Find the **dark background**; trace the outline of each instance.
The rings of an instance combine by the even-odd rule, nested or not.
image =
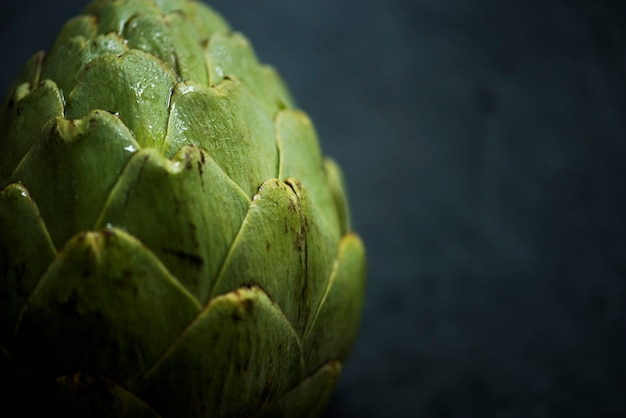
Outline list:
[[[369,287],[360,338],[325,417],[626,417],[626,114],[626,3],[622,1],[494,0],[331,0],[214,0],[211,4],[251,40],[262,60],[274,64],[287,80],[300,106],[314,118],[324,151],[342,164],[349,184],[355,229],[363,236],[369,253]],[[3,1],[0,7],[0,89],[4,92],[30,54],[49,47],[64,21],[81,11],[84,1]]]

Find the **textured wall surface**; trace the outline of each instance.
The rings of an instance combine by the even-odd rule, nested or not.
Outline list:
[[[324,151],[342,163],[349,186],[355,226],[368,246],[370,265],[368,296],[361,336],[325,417],[603,417],[626,416],[626,246],[626,5],[620,1],[514,0],[388,0],[214,1],[210,3],[251,40],[262,60],[274,64],[287,80],[300,106],[314,118]],[[63,21],[79,12],[84,2],[74,0],[62,2],[4,0],[0,6],[0,48],[4,57],[0,72],[0,89],[4,93],[22,65],[35,50],[48,49]]]

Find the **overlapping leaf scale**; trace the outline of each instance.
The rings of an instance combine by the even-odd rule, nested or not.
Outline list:
[[[247,212],[250,201],[237,185],[233,183],[205,151],[193,146],[183,146],[171,161],[160,155],[156,150],[148,149],[136,153],[119,179],[97,221],[96,229],[109,224],[122,227],[138,238],[155,253],[177,279],[202,303],[207,299],[210,288]]]
[[[27,95],[39,81],[39,77],[45,53],[43,51],[39,51],[30,58],[20,70],[17,76],[13,81],[8,90],[8,94],[3,99],[0,109],[0,137],[7,137],[8,129],[16,115],[12,108]],[[3,159],[0,163],[0,180],[4,179],[2,173],[5,168],[1,165],[7,159]]]
[[[36,86],[39,81],[39,77],[41,70],[41,68],[45,55],[43,51],[39,51],[32,56],[20,70],[17,76],[13,81],[4,100],[0,109],[5,116],[6,112],[6,108],[11,102],[21,100],[32,88],[32,86]],[[25,85],[20,88],[17,88],[22,85]]]
[[[184,10],[185,4],[189,2],[189,0],[154,0],[155,5],[162,11],[165,13],[170,13]]]
[[[87,115],[84,119],[72,120],[57,118],[50,122],[41,139],[33,145],[13,174],[12,181],[23,183],[28,189],[33,199],[37,204],[56,247],[61,249],[69,238],[80,231],[91,229],[117,179],[131,157],[139,146],[120,119],[104,111],[96,110]],[[42,179],[54,179],[54,181],[42,181]]]
[[[307,115],[301,111],[291,110],[282,110],[275,117],[276,137],[280,153],[280,161],[279,178],[283,180],[290,177],[297,178],[302,184],[313,206],[322,213],[324,224],[319,226],[326,229],[338,236],[340,229],[338,215],[333,195],[329,186],[324,168],[321,149],[313,126]]]
[[[119,55],[128,48],[141,50],[157,57],[173,73],[178,75],[180,80],[192,80],[203,85],[208,85],[208,70],[205,60],[204,48],[212,34],[229,30],[228,26],[221,16],[208,7],[192,2],[179,0],[154,2],[141,0],[123,3],[113,0],[103,0],[90,5],[84,10],[84,14],[68,21],[59,34],[47,60],[49,78],[56,80],[63,92],[69,92],[86,65],[99,56],[108,53]],[[85,53],[79,53],[86,49]]]
[[[0,191],[0,270],[0,344],[6,344],[13,332],[22,307],[55,256],[56,252],[36,205],[23,185],[17,184],[12,184]]]
[[[276,179],[271,179],[264,182],[253,199],[246,217],[226,259],[211,293],[212,297],[232,291],[246,284],[255,283],[260,285],[276,302],[284,312],[286,317],[293,325],[300,336],[303,331],[308,308],[308,295],[306,271],[306,249],[305,244],[307,229],[305,214],[296,195],[288,185]]]
[[[93,109],[101,109],[117,115],[128,127],[141,147],[161,148],[165,136],[171,92],[176,82],[176,78],[160,60],[150,54],[136,50],[131,50],[120,56],[109,54],[102,55],[88,65],[78,79],[75,87],[67,98],[66,117],[70,119],[82,118]]]
[[[165,418],[186,416],[203,417],[253,417],[301,380],[302,362],[301,351],[296,334],[279,309],[261,289],[253,286],[239,289],[213,299],[204,309],[200,315],[163,357],[144,377],[135,388],[135,392]],[[177,390],[171,390],[174,384]]]
[[[27,301],[9,348],[18,363],[28,371],[44,379],[50,379],[78,371],[97,376],[106,376],[126,387],[132,386],[134,379],[158,359],[162,352],[173,343],[181,332],[200,312],[199,303],[169,273],[159,260],[138,240],[118,229],[110,229],[81,233],[72,239],[57,256]]]
[[[98,25],[97,29],[98,33],[103,34],[112,32],[123,33],[124,26],[129,19],[134,16],[145,15],[159,15],[163,12],[157,6],[154,0],[133,0],[129,1],[113,0],[95,0],[83,9],[84,14],[96,16]]]
[[[29,149],[46,134],[41,131],[49,120],[63,115],[63,97],[54,82],[46,80],[32,88],[30,84],[21,84],[13,94],[6,107],[0,127],[0,135],[3,139],[0,143],[0,155],[2,156],[0,164],[0,187],[6,186],[10,176]]]
[[[149,53],[159,58],[173,73],[176,68],[176,55],[173,40],[170,34],[170,25],[166,24],[162,16],[156,15],[141,15],[131,18],[125,27],[123,35],[127,42],[129,48],[136,49]]]
[[[83,13],[95,15],[98,19],[98,33],[106,33],[116,31],[121,33],[125,24],[134,16],[170,14],[178,12],[182,12],[190,18],[203,37],[207,37],[216,31],[228,31],[228,25],[221,16],[207,6],[196,1],[174,0],[133,0],[129,1],[109,0],[98,0],[93,2],[84,9]]]
[[[197,30],[201,38],[200,41],[202,42],[208,39],[216,33],[222,33],[230,31],[230,25],[224,20],[222,16],[203,2],[195,1],[187,1],[184,5],[184,11]]]
[[[346,359],[356,339],[360,317],[365,294],[365,274],[366,268],[364,247],[359,237],[349,232],[341,240],[338,258],[328,286],[312,327],[303,342],[305,361],[307,366],[306,374],[310,374],[319,367],[329,361],[337,359],[342,361]]]
[[[333,268],[333,264],[339,249],[339,237],[336,230],[329,228],[324,218],[320,207],[313,204],[310,200],[308,193],[298,178],[287,178],[286,182],[293,190],[304,212],[306,228],[303,239],[306,256],[304,263],[306,271],[306,294],[303,294],[304,303],[307,308],[305,322],[305,333],[309,330],[314,318],[314,314],[322,302],[322,298],[330,280]]]
[[[201,85],[208,86],[209,82],[208,71],[205,60],[203,48],[199,33],[194,25],[190,23],[186,15],[179,13],[171,13],[167,18],[170,28],[170,34],[172,41],[176,46],[175,52],[177,65],[176,70],[182,80],[191,80]]]
[[[303,190],[296,179],[288,179],[287,184],[277,179],[269,179],[264,182],[255,196],[239,233],[230,251],[211,294],[213,296],[229,292],[247,283],[258,283],[279,305],[300,336],[303,335],[312,318],[312,307],[318,306],[326,287],[326,280],[330,275],[337,248],[337,239],[333,237],[332,233],[323,228],[309,203]]]
[[[115,33],[109,33],[89,38],[82,36],[74,36],[52,49],[45,59],[45,63],[42,69],[41,76],[44,80],[48,79],[53,80],[59,87],[67,99],[78,81],[83,75],[84,72],[93,61],[104,55],[119,56],[125,53],[128,49],[123,38]]]
[[[168,128],[163,154],[169,157],[185,144],[191,144],[206,150],[217,163],[251,198],[263,180],[276,177],[278,169],[278,153],[272,119],[258,104],[247,88],[236,80],[225,79],[216,86],[206,87],[190,82],[177,84],[172,96]]]
[[[130,19],[124,28],[124,36],[130,48],[137,49],[147,52],[157,57],[173,72],[177,74],[180,80],[193,80],[202,85],[208,85],[208,75],[202,46],[195,26],[189,23],[187,17],[178,12],[163,16],[149,15],[142,15]]]
[[[263,418],[312,418],[319,417],[324,410],[333,392],[341,370],[341,363],[337,361],[332,361],[319,369],[313,375],[306,378],[296,387],[285,394],[281,399],[274,403],[270,409],[265,412]]]
[[[341,235],[345,234],[351,231],[351,227],[350,214],[345,184],[342,171],[338,164],[333,160],[327,157],[324,161],[324,167],[329,186],[334,200],[338,215]]]
[[[63,26],[57,36],[52,47],[47,55],[53,55],[56,53],[60,52],[61,49],[66,48],[66,44],[69,43],[72,38],[79,37],[86,39],[91,39],[96,37],[98,33],[97,31],[98,27],[96,16],[82,14],[84,15],[79,15],[68,20]]]
[[[260,64],[252,47],[246,38],[238,32],[232,33],[216,33],[210,39],[207,49],[207,54],[209,58],[209,71],[211,83],[216,84],[226,77],[236,78],[248,86],[268,114],[273,115],[280,109],[294,106],[293,100],[278,73],[270,66]]]

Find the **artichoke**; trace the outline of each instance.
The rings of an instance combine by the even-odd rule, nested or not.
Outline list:
[[[97,417],[315,417],[323,410],[356,337],[364,295],[365,271],[364,246],[351,230],[344,185],[338,165],[322,156],[312,122],[296,105],[274,68],[259,63],[250,44],[215,12],[200,2],[183,0],[95,0],[82,13],[65,24],[48,54],[37,53],[20,72],[0,112],[0,368],[6,386],[0,397],[0,415]]]

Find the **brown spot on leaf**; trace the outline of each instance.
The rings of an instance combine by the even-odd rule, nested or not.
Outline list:
[[[247,313],[251,313],[254,307],[254,300],[249,298],[247,298],[243,300],[243,306],[245,310]]]
[[[294,244],[294,248],[297,252],[301,252],[304,246],[306,239],[306,232],[302,232],[296,235],[296,238]]]
[[[185,167],[188,171],[189,170],[192,168],[192,159],[191,152],[188,150],[186,150],[185,155]]]
[[[198,173],[200,177],[201,184],[202,190],[204,190],[204,186],[203,169],[203,165],[201,161],[197,161],[197,165]]]

